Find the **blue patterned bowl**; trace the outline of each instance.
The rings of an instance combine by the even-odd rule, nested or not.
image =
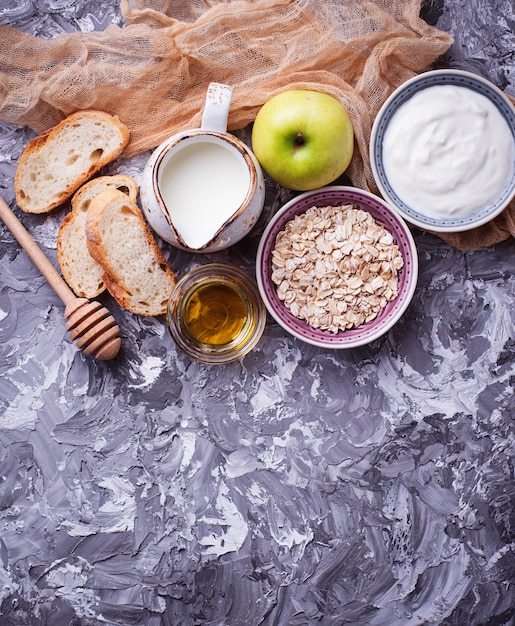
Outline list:
[[[487,223],[503,211],[515,195],[515,157],[511,165],[511,173],[506,183],[496,197],[485,205],[467,214],[451,216],[428,215],[418,210],[416,206],[411,206],[399,196],[398,190],[394,189],[385,171],[384,158],[384,142],[385,134],[392,119],[402,105],[415,95],[425,89],[438,85],[449,85],[467,88],[488,98],[496,107],[506,122],[515,144],[515,108],[501,90],[485,79],[469,72],[458,70],[434,70],[419,75],[407,81],[394,91],[381,108],[373,124],[370,145],[370,157],[373,176],[383,198],[388,202],[409,222],[424,229],[437,232],[456,232],[469,230]]]

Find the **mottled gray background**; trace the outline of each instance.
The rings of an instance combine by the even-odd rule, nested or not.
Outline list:
[[[393,331],[367,347],[343,352],[320,350],[293,339],[270,320],[257,348],[235,365],[208,367],[192,361],[177,350],[165,331],[163,320],[130,315],[103,298],[122,328],[123,348],[116,362],[101,363],[85,358],[66,338],[61,304],[2,224],[0,234],[0,626],[239,625],[506,626],[514,623],[515,537],[514,493],[515,251],[513,240],[469,253],[460,253],[433,236],[414,231],[420,259],[420,279],[412,305]],[[515,96],[515,14],[512,0],[438,0],[424,4],[424,18],[455,36],[455,45],[437,65],[470,69]],[[102,29],[121,20],[116,0],[0,1],[0,21],[46,37],[64,31]],[[265,218],[288,198],[268,182],[266,213],[252,236],[227,252],[202,258],[174,252],[169,261],[178,274],[206,260],[227,260],[252,272],[256,246]],[[0,192],[13,204],[12,182],[17,160],[31,133],[0,122]],[[55,235],[63,212],[46,216],[22,216],[25,225],[55,264]],[[111,167],[139,177],[144,156]]]

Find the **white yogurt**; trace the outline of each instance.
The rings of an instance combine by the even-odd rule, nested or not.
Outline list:
[[[514,141],[508,124],[492,102],[484,96],[465,87],[446,85],[436,85],[422,90],[406,101],[392,117],[385,132],[383,146],[383,159],[386,176],[398,197],[414,210],[436,218],[462,216],[473,212],[496,198],[507,182],[511,174],[514,157]]]

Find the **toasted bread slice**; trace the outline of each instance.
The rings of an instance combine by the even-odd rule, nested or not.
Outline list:
[[[128,128],[117,118],[104,112],[88,110],[75,113],[69,116],[50,130],[29,141],[19,159],[15,175],[14,186],[17,204],[23,211],[31,213],[46,213],[65,202],[76,190],[104,166],[119,156],[129,141],[130,135]]]
[[[105,270],[103,277],[108,290],[121,307],[139,315],[159,315],[165,313],[168,299],[175,284],[175,276],[165,259],[146,223],[138,206],[119,190],[109,189],[94,197],[89,208],[86,221],[86,235],[88,249],[91,255]]]
[[[138,185],[132,177],[124,174],[119,174],[111,176],[100,176],[84,184],[73,196],[71,202],[72,209],[63,220],[59,229],[57,237],[57,256],[63,277],[77,296],[90,299],[95,297],[105,290],[106,286],[103,279],[104,269],[91,256],[87,247],[85,227],[87,212],[94,197],[107,189],[118,189],[127,195],[131,202],[135,203],[138,195]]]

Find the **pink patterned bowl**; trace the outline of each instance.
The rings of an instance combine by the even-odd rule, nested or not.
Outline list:
[[[366,191],[348,186],[330,186],[301,194],[287,203],[274,215],[264,231],[258,247],[256,263],[256,274],[257,284],[262,298],[270,315],[290,334],[310,344],[325,348],[342,349],[354,348],[370,343],[385,334],[401,317],[410,303],[416,287],[418,276],[418,258],[414,240],[408,227],[404,221],[391,207],[378,197]],[[284,229],[287,222],[311,207],[335,206],[350,205],[356,208],[369,212],[378,224],[384,227],[392,236],[402,255],[404,264],[398,275],[398,295],[381,310],[375,319],[350,329],[340,331],[336,333],[315,328],[292,314],[277,295],[276,286],[272,280],[272,253],[274,249],[277,235]]]

